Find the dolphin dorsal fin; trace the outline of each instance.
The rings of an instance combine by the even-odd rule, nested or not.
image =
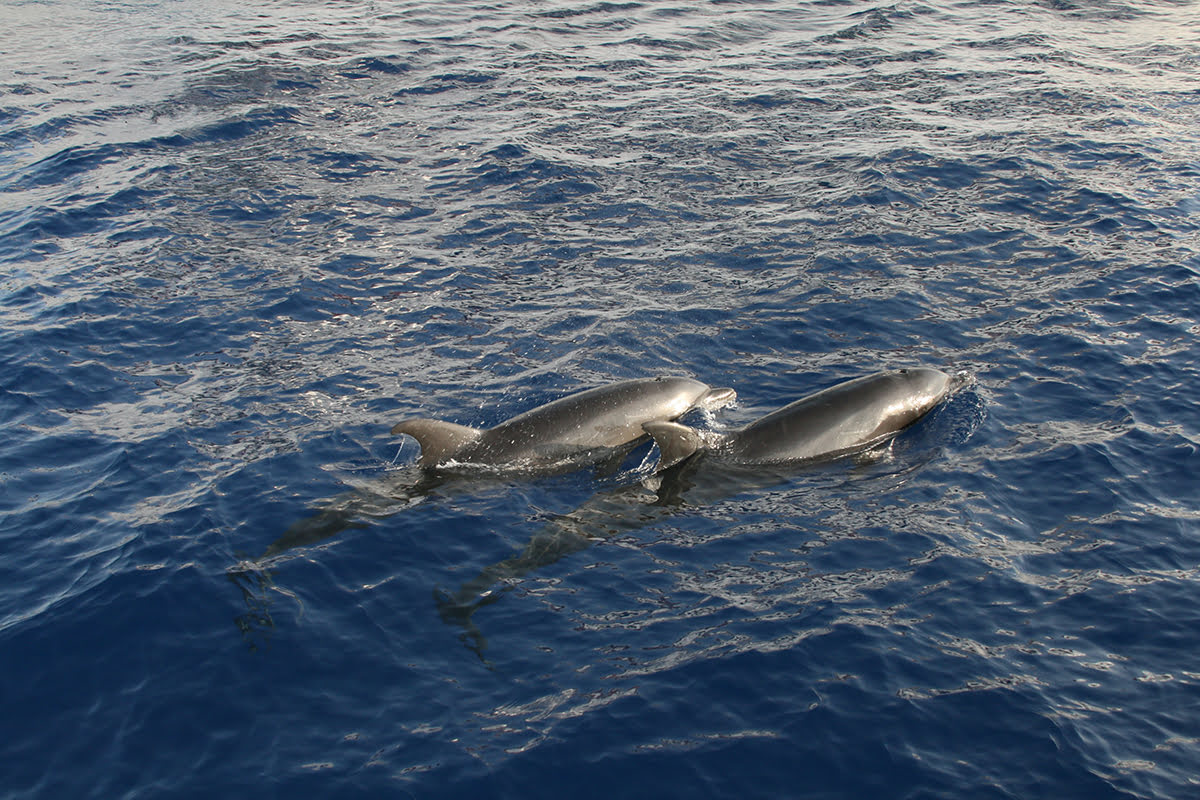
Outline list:
[[[450,460],[457,453],[480,436],[481,430],[440,420],[419,418],[402,421],[391,427],[391,435],[407,434],[417,440],[421,448],[419,465],[423,467],[432,467]]]
[[[655,471],[661,471],[669,468],[682,461],[704,447],[703,440],[696,430],[675,422],[655,421],[643,423],[643,428],[654,440],[660,450],[660,459]]]

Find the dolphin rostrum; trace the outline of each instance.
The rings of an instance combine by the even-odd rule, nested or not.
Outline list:
[[[643,427],[654,439],[660,451],[658,470],[665,470],[701,451],[710,452],[721,460],[747,464],[793,463],[826,459],[865,449],[888,439],[926,414],[945,398],[952,388],[952,376],[933,368],[909,368],[877,373],[844,382],[818,392],[777,410],[736,431],[722,436],[702,433],[679,423],[658,420],[645,423]]]
[[[594,461],[645,437],[644,424],[674,420],[694,408],[712,410],[728,404],[736,397],[732,388],[712,388],[698,381],[680,377],[659,377],[623,381],[576,393],[523,413],[489,429],[484,430],[433,419],[412,419],[400,422],[391,429],[392,435],[406,434],[416,439],[421,446],[420,466],[432,468],[449,462],[537,470],[553,468],[582,459]]]

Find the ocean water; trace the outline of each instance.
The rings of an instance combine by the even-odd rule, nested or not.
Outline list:
[[[1200,790],[1200,405],[1200,10],[1188,1],[596,2],[13,2],[0,7],[0,798],[308,797],[1191,798]],[[737,406],[688,421],[721,432],[847,377],[918,363],[966,374],[968,386],[884,449],[812,468],[712,478],[666,492],[649,478],[655,451],[645,444],[615,469],[534,478],[499,474],[422,483],[415,445],[388,436],[397,419],[426,415],[484,427],[578,389],[636,376],[684,375],[740,392]]]

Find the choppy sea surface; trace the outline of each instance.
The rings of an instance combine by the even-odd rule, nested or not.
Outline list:
[[[0,798],[305,797],[1188,798],[1200,791],[1200,348],[1200,9],[1190,1],[779,2],[95,2],[54,0],[0,5]],[[879,451],[818,466],[655,492],[649,444],[614,469],[541,477],[493,475],[422,485],[415,444],[388,436],[394,421],[420,415],[484,427],[577,390],[635,376],[680,375],[739,390],[737,406],[688,421],[721,432],[847,377],[921,364],[971,376],[951,400]]]

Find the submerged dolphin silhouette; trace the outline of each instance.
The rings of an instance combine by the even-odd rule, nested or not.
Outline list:
[[[678,377],[663,377],[622,381],[573,394],[518,415],[494,427],[484,430],[433,419],[408,419],[391,428],[392,435],[406,434],[416,439],[421,446],[420,467],[434,467],[451,462],[541,470],[584,459],[595,460],[645,437],[644,424],[677,419],[692,408],[717,409],[731,402],[736,396],[733,388],[711,388],[700,381]]]
[[[881,372],[840,383],[783,407],[732,433],[714,437],[671,421],[650,421],[642,426],[654,439],[660,451],[658,470],[665,470],[699,452],[711,452],[721,460],[747,464],[763,464],[811,461],[830,458],[871,447],[888,439],[926,414],[945,398],[952,388],[952,378],[945,373],[931,368],[910,368]]]

